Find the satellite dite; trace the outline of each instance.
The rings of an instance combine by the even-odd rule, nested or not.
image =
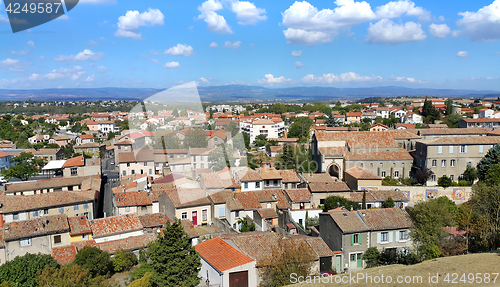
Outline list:
[[[239,132],[209,130],[208,126],[215,127],[213,120],[208,119],[203,108],[197,87],[196,82],[190,82],[160,92],[145,99],[130,110],[128,117],[129,135],[138,134],[147,135],[147,141],[138,140],[134,142],[132,149],[135,157],[139,158],[150,153],[153,157],[162,156],[168,160],[168,166],[162,169],[162,177],[171,172],[174,186],[177,191],[180,203],[188,203],[227,188],[234,185],[233,179],[237,177],[241,178],[248,170],[246,159],[246,152],[243,135]],[[217,188],[205,186],[204,180],[213,180],[215,177],[221,179]],[[226,141],[215,143],[209,140],[216,131],[219,136],[225,137]],[[167,116],[164,122],[158,122],[158,114],[170,113],[175,111],[176,115]],[[183,175],[178,178],[174,175]],[[207,169],[212,169],[208,174]],[[153,173],[152,177],[158,176]],[[206,174],[201,174],[202,170]]]
[[[65,14],[65,8],[67,13],[78,4],[79,0],[64,0],[64,4],[61,0],[3,0],[8,16],[13,33],[15,33],[29,29],[43,24],[53,20]]]

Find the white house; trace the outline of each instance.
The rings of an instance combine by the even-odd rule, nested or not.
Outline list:
[[[283,137],[285,130],[284,122],[282,120],[278,121],[266,120],[260,119],[256,119],[251,122],[240,122],[240,131],[248,134],[250,138],[250,142],[253,143],[258,135],[263,135],[267,138],[276,138]]]

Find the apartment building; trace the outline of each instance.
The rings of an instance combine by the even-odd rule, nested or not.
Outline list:
[[[416,145],[416,149],[413,153],[414,161],[415,165],[421,168],[428,168],[434,173],[427,182],[427,185],[432,186],[437,185],[437,180],[441,177],[445,175],[449,177],[454,181],[460,180],[467,166],[476,166],[479,161],[485,156],[489,149],[500,142],[500,138],[492,136],[472,137],[446,137],[435,139],[417,141]]]
[[[277,121],[270,120],[264,119],[256,119],[250,122],[246,122],[244,121],[240,122],[240,131],[248,134],[250,138],[250,143],[254,142],[257,136],[263,135],[267,138],[276,138],[283,137],[285,132],[285,126],[283,120]]]
[[[458,122],[458,127],[461,128],[471,128],[475,127],[490,128],[499,128],[500,126],[500,118],[480,118],[474,119],[466,118],[468,119],[463,119]]]

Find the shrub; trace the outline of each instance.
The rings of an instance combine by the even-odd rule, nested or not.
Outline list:
[[[138,263],[137,257],[131,252],[130,251],[126,251],[122,249],[118,249],[120,250],[117,250],[113,259],[113,267],[115,272],[121,272],[130,270],[130,268]]]
[[[75,257],[74,263],[79,265],[89,270],[93,277],[100,275],[105,275],[113,270],[113,265],[109,253],[103,251],[96,247],[85,246],[83,249],[79,250]]]
[[[379,266],[381,263],[381,259],[379,250],[375,247],[371,247],[367,249],[364,255],[364,259],[366,263],[366,268],[370,268]]]

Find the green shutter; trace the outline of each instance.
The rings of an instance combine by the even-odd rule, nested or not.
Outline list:
[[[362,242],[362,234],[359,234],[358,240],[359,240],[358,244],[361,244]]]
[[[354,235],[351,235],[351,245],[354,245]]]

